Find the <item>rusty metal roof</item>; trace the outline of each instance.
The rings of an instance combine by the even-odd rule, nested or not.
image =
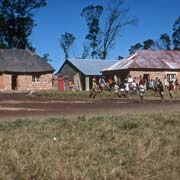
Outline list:
[[[124,69],[152,69],[156,70],[160,69],[171,70],[175,70],[180,69],[180,51],[170,50],[141,50],[143,51],[139,51],[127,57],[113,65],[108,68],[107,68],[102,71],[126,70]]]

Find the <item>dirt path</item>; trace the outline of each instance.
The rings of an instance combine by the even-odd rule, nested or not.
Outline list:
[[[98,98],[94,100],[88,98],[84,100],[85,99],[79,100],[71,100],[53,99],[34,97],[27,96],[26,94],[14,94],[0,94],[0,120],[8,120],[22,118],[38,118],[62,116],[90,116],[109,115],[107,116],[116,115],[120,115],[126,113],[147,113],[151,112],[155,113],[160,112],[180,112],[180,100],[174,100],[172,103],[167,100],[164,103],[160,102],[159,98],[146,98],[144,104],[137,103],[138,98],[120,99],[116,98],[112,98],[102,99]]]

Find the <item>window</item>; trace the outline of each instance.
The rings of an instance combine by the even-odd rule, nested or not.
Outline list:
[[[167,74],[167,80],[168,82],[173,81],[177,80],[176,79],[176,74]]]
[[[33,75],[32,78],[32,82],[40,82],[40,75]]]

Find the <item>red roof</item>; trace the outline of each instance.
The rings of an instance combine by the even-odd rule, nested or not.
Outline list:
[[[180,51],[170,50],[141,50],[143,51],[139,51],[127,57],[106,69],[102,70],[105,71],[109,71],[131,69],[156,69],[156,70],[160,69],[171,70],[175,70],[180,69]]]

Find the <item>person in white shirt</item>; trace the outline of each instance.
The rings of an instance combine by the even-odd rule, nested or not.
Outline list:
[[[136,95],[137,93],[137,83],[135,81],[134,79],[131,85],[132,91],[133,91],[133,95]]]
[[[144,83],[140,82],[139,86],[140,98],[140,103],[144,103],[144,98],[145,88]]]
[[[122,97],[121,96],[119,92],[119,87],[116,82],[114,85],[114,96]]]

